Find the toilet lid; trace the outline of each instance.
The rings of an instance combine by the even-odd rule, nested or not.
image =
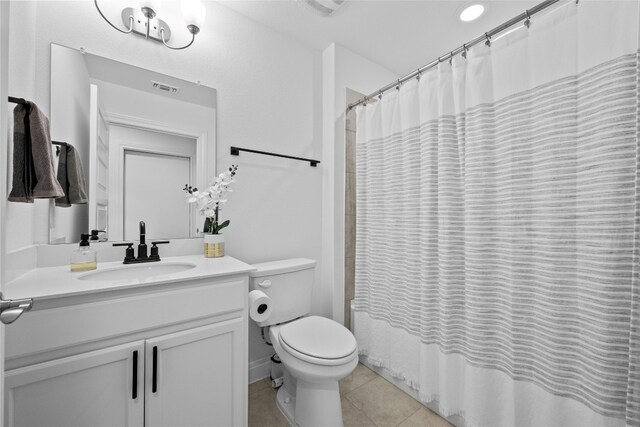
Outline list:
[[[313,316],[308,316],[281,326],[279,337],[286,345],[299,352],[316,358],[329,359],[337,359],[345,357],[353,353],[357,348],[357,344],[355,338],[351,332],[340,324],[334,321],[323,317]]]

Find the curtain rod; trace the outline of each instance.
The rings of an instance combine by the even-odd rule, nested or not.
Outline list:
[[[403,83],[415,77],[445,61],[450,60],[456,55],[462,53],[463,57],[466,57],[466,53],[469,48],[483,41],[490,47],[492,37],[520,22],[523,21],[525,26],[529,27],[531,16],[557,3],[562,0],[547,0],[538,4],[515,17],[455,49],[441,57],[439,57],[427,64],[376,91],[368,95],[354,103],[349,105],[346,110],[348,112],[352,109],[368,101],[376,96],[380,96],[384,93],[393,88],[398,88]],[[573,0],[577,5],[580,0]]]

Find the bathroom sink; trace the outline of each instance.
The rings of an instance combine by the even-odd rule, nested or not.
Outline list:
[[[152,263],[136,265],[124,265],[120,267],[90,272],[78,277],[79,280],[98,281],[136,280],[144,280],[181,272],[194,268],[196,264],[175,262],[166,262],[164,263]]]

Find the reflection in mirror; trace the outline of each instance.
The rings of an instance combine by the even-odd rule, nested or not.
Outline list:
[[[137,240],[139,222],[144,219],[148,239],[166,239],[196,237],[200,227],[194,208],[186,203],[183,188],[185,184],[204,186],[208,176],[215,176],[215,144],[216,90],[211,88],[52,43],[51,48],[51,139],[71,144],[76,150],[84,169],[88,198],[88,204],[72,204],[68,207],[57,206],[51,201],[49,212],[49,243],[77,243],[81,234],[94,230],[104,230],[99,240]]]

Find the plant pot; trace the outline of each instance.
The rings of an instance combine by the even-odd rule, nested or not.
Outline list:
[[[224,234],[210,234],[206,233],[204,236],[204,256],[207,258],[224,257]]]

